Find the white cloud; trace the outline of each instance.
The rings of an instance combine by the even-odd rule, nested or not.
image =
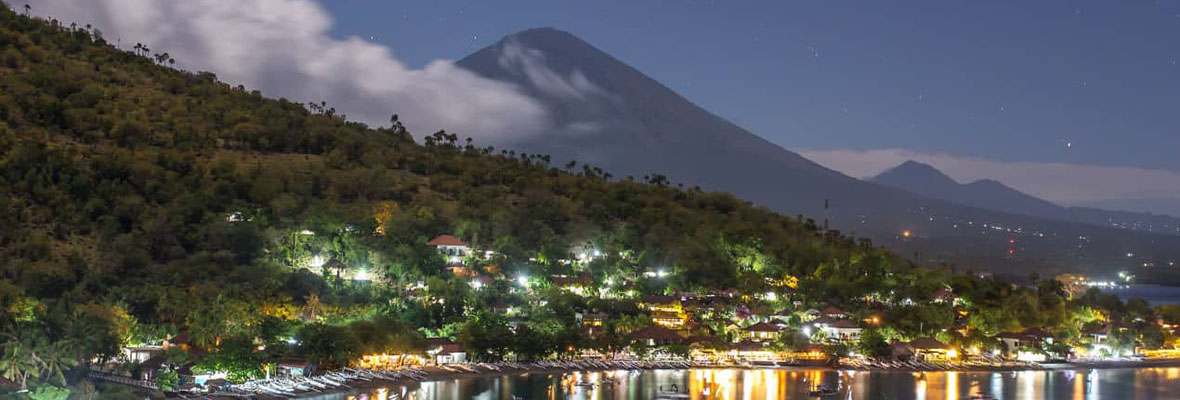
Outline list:
[[[328,34],[334,20],[322,7],[310,0],[84,0],[31,0],[34,13],[101,29],[107,40],[129,50],[136,43],[143,43],[156,52],[169,52],[184,69],[213,71],[222,81],[264,91],[265,95],[305,102],[324,101],[351,119],[375,125],[387,124],[390,115],[397,112],[410,129],[421,136],[442,128],[462,136],[512,138],[535,134],[546,127],[546,109],[510,84],[484,79],[445,60],[434,61],[421,69],[411,69],[395,58],[388,47],[355,36],[337,40]]]
[[[983,179],[993,179],[1029,194],[1064,205],[1074,205],[1132,199],[1175,199],[1180,203],[1180,172],[1129,167],[1022,161],[1004,161],[939,153],[925,153],[902,149],[837,150],[806,150],[799,152],[811,160],[854,177],[870,177],[910,159],[929,164],[962,183]]]

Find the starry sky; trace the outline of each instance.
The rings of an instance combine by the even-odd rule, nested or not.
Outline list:
[[[70,21],[91,22],[127,44],[143,42],[176,55],[180,68],[215,71],[224,80],[297,100],[327,100],[358,121],[386,123],[390,109],[406,115],[414,131],[525,132],[540,126],[546,111],[511,88],[480,78],[449,64],[516,31],[549,25],[572,33],[661,82],[697,104],[777,144],[854,177],[867,177],[910,158],[931,164],[962,183],[987,177],[1057,203],[1180,214],[1180,81],[1180,0],[932,0],[886,1],[836,0],[667,1],[253,0],[193,0],[169,2],[150,0],[29,0],[35,12]]]
[[[415,65],[439,58],[459,58],[513,32],[531,27],[551,26],[571,32],[650,75],[704,107],[790,149],[867,149],[896,148],[1009,161],[1047,161],[1180,170],[1180,112],[1180,1],[963,1],[925,0],[901,2],[859,1],[642,2],[630,1],[557,2],[551,1],[443,1],[323,1],[338,22],[332,34],[371,37],[392,47],[399,59]]]

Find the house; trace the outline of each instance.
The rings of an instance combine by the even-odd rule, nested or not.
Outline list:
[[[675,344],[683,344],[684,338],[675,331],[658,325],[656,326],[650,326],[633,332],[627,335],[628,339],[651,346],[659,346]]]
[[[949,290],[944,288],[945,289],[940,289],[934,293],[932,301],[937,304],[953,304],[958,298],[954,293]]]
[[[461,262],[461,259],[469,255],[473,251],[466,243],[452,235],[440,235],[427,242],[426,245],[434,247],[441,253],[449,257],[449,260],[453,263]]]
[[[580,322],[582,329],[588,336],[593,337],[603,332],[608,315],[604,313],[588,313],[584,314],[580,313],[575,316]]]
[[[447,338],[431,338],[425,340],[426,350],[426,354],[430,356],[436,365],[443,365],[457,363],[465,363],[467,354],[460,345]]]
[[[848,320],[838,320],[822,326],[819,328],[830,340],[845,343],[859,341],[862,330],[856,323]]]
[[[931,338],[919,338],[908,343],[908,347],[912,351],[914,359],[920,361],[946,361],[958,358],[958,352],[954,348],[935,339]]]
[[[1039,361],[1044,361],[1044,356],[1037,357],[1021,349],[1027,348],[1042,349],[1043,345],[1052,343],[1052,338],[1048,333],[1038,329],[1029,329],[1021,332],[1008,332],[997,335],[997,338],[1001,340],[1006,349],[1005,354],[1010,357],[1015,357],[1019,359],[1032,361],[1033,358],[1039,358]]]
[[[583,295],[589,287],[589,279],[583,276],[554,276],[550,278],[553,286],[579,295]]]
[[[828,306],[821,311],[823,316],[825,316],[836,319],[843,319],[848,317],[847,313],[841,309],[837,307],[833,306]]]
[[[802,322],[806,322],[814,320],[822,316],[822,312],[816,309],[812,308],[807,310],[803,312],[801,318]]]
[[[506,315],[510,314],[514,311],[512,307],[508,304],[502,301],[498,301],[491,302],[490,307],[494,314]]]
[[[746,327],[741,330],[742,334],[742,338],[755,342],[764,342],[777,340],[779,336],[785,327],[776,323],[766,322],[760,322]]]
[[[682,304],[679,298],[674,296],[658,295],[645,296],[639,303],[639,307],[648,312],[653,322],[658,325],[672,329],[679,329],[683,328],[687,317],[683,309]]]
[[[779,358],[774,351],[763,343],[744,341],[743,342],[733,343],[729,345],[727,354],[731,360],[736,361],[758,363],[756,362],[772,363]]]

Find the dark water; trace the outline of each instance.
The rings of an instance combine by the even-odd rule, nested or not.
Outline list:
[[[1134,298],[1141,298],[1147,301],[1154,306],[1169,304],[1176,304],[1180,303],[1180,287],[1143,284],[1138,284],[1123,288],[1100,288],[1102,291],[1115,294],[1125,301]]]
[[[988,393],[999,399],[1134,399],[1139,400],[1180,399],[1180,368],[1126,369],[1000,372],[861,372],[818,370],[700,370],[614,371],[589,373],[541,374],[460,379],[423,383],[408,387],[397,386],[362,392],[308,397],[316,400],[465,399],[510,400],[514,397],[528,399],[654,399],[660,390],[669,390],[673,384],[694,399],[809,399],[808,391],[817,382],[824,384],[840,384],[843,388],[839,394],[824,399],[887,399],[956,400],[980,393]],[[578,382],[598,382],[609,377],[619,383],[613,385],[577,386]]]

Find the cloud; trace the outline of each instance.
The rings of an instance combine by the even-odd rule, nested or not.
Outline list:
[[[177,59],[178,66],[190,70],[206,70],[216,73],[221,80],[263,91],[265,95],[305,102],[325,101],[349,118],[375,125],[388,124],[390,114],[398,113],[411,130],[422,136],[439,129],[480,138],[511,138],[531,135],[545,129],[548,117],[545,108],[510,84],[484,79],[445,60],[434,61],[420,69],[411,69],[395,58],[390,49],[360,37],[334,38],[329,35],[334,19],[312,0],[197,0],[169,1],[147,0],[32,0],[34,13],[81,24],[94,24],[109,41],[129,50],[136,43],[143,43],[156,52],[167,52]]]
[[[605,96],[606,92],[593,83],[579,70],[574,68],[569,77],[565,77],[548,67],[545,54],[541,50],[526,47],[514,39],[507,40],[497,61],[503,69],[518,71],[524,75],[532,86],[547,95],[567,100],[585,100],[593,96]]]
[[[910,159],[929,164],[962,183],[983,179],[993,179],[1032,195],[1064,205],[1075,205],[1105,203],[1116,204],[1123,200],[1154,199],[1173,199],[1180,205],[1180,173],[1172,171],[1127,167],[1027,161],[1004,161],[939,153],[925,153],[902,149],[885,149],[863,150],[836,149],[832,150],[804,150],[799,153],[816,162],[854,177],[870,177]]]

